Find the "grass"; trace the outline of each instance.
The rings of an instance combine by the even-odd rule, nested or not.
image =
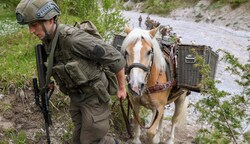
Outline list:
[[[15,20],[15,10],[8,10],[4,7],[5,6],[0,4],[0,21],[4,20],[8,18],[12,20]]]
[[[14,86],[20,87],[24,85],[28,82],[30,82],[31,78],[35,73],[35,66],[34,47],[35,43],[39,43],[34,36],[31,36],[28,32],[27,27],[22,27],[17,24],[15,20],[15,13],[11,10],[4,9],[0,4],[0,62],[1,60],[0,67],[0,84],[1,82],[0,89],[1,93],[6,93],[10,86]]]
[[[27,82],[32,82],[28,80],[30,79],[31,81],[32,76],[36,74],[35,69],[34,44],[35,45],[36,43],[40,43],[37,38],[34,37],[29,34],[28,33],[27,27],[26,27],[19,29],[18,32],[6,35],[7,36],[1,36],[0,39],[0,62],[1,60],[0,67],[0,71],[1,75],[0,78],[1,86],[0,88],[4,91],[2,92],[7,92],[9,86],[12,85],[19,87],[26,85]]]
[[[6,103],[2,101],[0,101],[0,112],[3,112],[7,110],[11,109],[11,105]]]
[[[15,144],[24,144],[28,143],[25,141],[27,140],[26,137],[26,133],[23,131],[18,132],[13,129],[5,129],[3,132],[4,138],[0,140],[0,144],[8,144],[10,138],[11,140],[12,138],[12,142]]]

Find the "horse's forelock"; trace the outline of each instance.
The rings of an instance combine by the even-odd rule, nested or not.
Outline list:
[[[139,40],[143,39],[142,38],[150,44],[151,44],[154,52],[154,62],[157,69],[163,69],[161,70],[165,71],[166,63],[161,50],[158,42],[154,37],[152,38],[149,32],[150,31],[139,29],[133,29],[126,37],[122,45],[121,51],[124,53],[126,49],[129,45],[134,44]]]

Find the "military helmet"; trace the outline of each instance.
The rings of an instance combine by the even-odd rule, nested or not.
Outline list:
[[[53,0],[21,0],[19,4],[17,5],[16,10],[16,18],[18,23],[22,25],[41,20],[48,20],[55,17],[55,16],[60,15],[60,10],[59,8]]]

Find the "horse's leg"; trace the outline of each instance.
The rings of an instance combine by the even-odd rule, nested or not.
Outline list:
[[[160,134],[157,134],[159,130],[159,125],[162,121],[162,119],[164,111],[164,106],[161,106],[157,108],[158,113],[156,118],[152,126],[148,129],[147,134],[148,138],[152,141],[152,143],[156,144],[160,142]]]
[[[170,144],[174,144],[174,136],[175,128],[177,124],[185,121],[186,120],[187,110],[187,102],[186,98],[187,92],[186,90],[179,98],[174,101],[175,105],[175,109],[174,114],[172,118],[172,125],[170,135],[170,137],[167,143]]]
[[[140,138],[141,132],[140,126],[135,118],[135,115],[134,118],[134,138],[132,142],[134,144],[141,144],[141,142]],[[140,106],[139,101],[138,103],[139,99],[138,97],[137,99],[136,99],[133,101],[134,111],[137,116],[139,116]]]
[[[159,123],[158,129],[156,133],[156,134],[153,139],[153,143],[160,143],[160,138],[163,131],[163,120],[164,116],[162,116]],[[163,115],[164,115],[164,114],[163,113]]]

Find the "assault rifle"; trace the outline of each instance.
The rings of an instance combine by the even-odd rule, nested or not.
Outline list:
[[[46,63],[47,58],[44,47],[44,45],[40,44],[39,44],[35,46],[36,62],[38,74],[39,86],[39,88],[37,82],[37,78],[33,78],[33,84],[35,96],[35,103],[40,107],[41,111],[43,114],[45,122],[45,128],[47,140],[47,143],[50,144],[49,127],[51,124],[52,126],[52,122],[49,109],[49,101],[50,97],[52,94],[54,89],[50,90],[49,91],[48,86],[45,86],[46,82],[46,70],[47,70],[44,64],[45,61]]]

